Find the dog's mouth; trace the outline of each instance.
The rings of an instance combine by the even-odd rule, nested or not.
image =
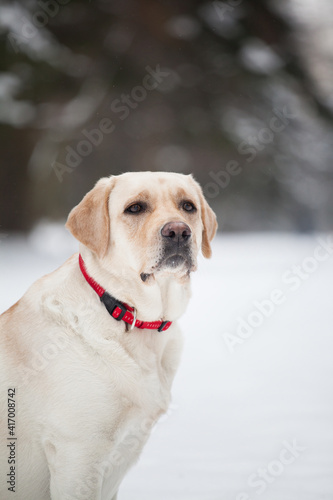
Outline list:
[[[180,266],[183,266],[187,262],[184,256],[180,254],[176,254],[166,258],[163,262],[162,265],[167,268],[169,267],[174,269]]]
[[[169,238],[164,239],[159,241],[158,247],[152,248],[149,252],[152,258],[149,265],[141,270],[140,278],[143,282],[152,283],[155,276],[172,275],[177,279],[182,279],[190,276],[190,273],[196,271],[197,267],[196,253],[196,248],[192,239],[183,241],[173,240]]]
[[[184,247],[175,249],[176,248],[171,248],[165,247],[159,260],[157,266],[156,265],[157,270],[167,270],[172,271],[183,270],[190,271],[193,265],[192,258],[192,253],[189,245]]]
[[[162,272],[181,276],[188,275],[196,269],[196,265],[192,257],[192,253],[189,248],[181,250],[177,253],[171,253],[165,250],[163,254],[153,267],[147,272],[141,273],[141,280],[144,282],[148,281],[151,276]]]

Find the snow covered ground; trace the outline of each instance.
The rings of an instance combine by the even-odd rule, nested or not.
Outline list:
[[[214,255],[210,261],[201,260],[200,270],[193,276],[193,297],[186,315],[181,320],[186,340],[182,363],[173,388],[173,403],[168,415],[159,422],[145,448],[139,463],[127,476],[120,489],[119,500],[333,500],[333,494],[333,240],[329,236],[267,235],[224,235],[217,238],[213,247]],[[0,313],[16,301],[34,280],[58,266],[76,249],[76,245],[60,226],[47,224],[38,227],[29,239],[4,237],[0,238]]]

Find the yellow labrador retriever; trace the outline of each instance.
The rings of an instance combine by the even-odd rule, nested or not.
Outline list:
[[[37,281],[16,304],[0,316],[0,402],[2,414],[0,436],[0,500],[115,500],[120,483],[127,470],[137,460],[155,422],[168,408],[172,383],[180,358],[182,339],[176,322],[185,310],[190,294],[190,273],[196,270],[199,249],[207,259],[211,254],[210,243],[217,229],[216,217],[204,198],[200,187],[192,177],[180,174],[141,172],[103,178],[96,185],[70,213],[66,226],[80,243],[80,253],[73,256],[57,270]]]

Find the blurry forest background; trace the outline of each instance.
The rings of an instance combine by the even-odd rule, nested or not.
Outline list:
[[[202,185],[209,201],[218,214],[220,228],[225,231],[262,230],[309,232],[331,230],[333,226],[332,190],[333,186],[333,2],[329,0],[231,0],[221,1],[179,0],[95,0],[7,0],[0,4],[0,232],[28,231],[42,218],[61,221],[99,177],[134,170],[160,170],[193,173]]]

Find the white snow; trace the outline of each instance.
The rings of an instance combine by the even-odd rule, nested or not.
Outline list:
[[[120,489],[119,500],[319,500],[333,500],[333,315],[332,298],[333,246],[327,236],[268,235],[224,235],[217,238],[213,247],[214,255],[210,261],[200,260],[200,270],[193,277],[193,297],[186,315],[181,320],[186,340],[182,363],[173,388],[173,403],[168,415],[158,423],[138,463],[126,477]],[[0,238],[1,312],[17,300],[34,280],[61,264],[76,246],[62,229],[40,226],[29,239],[20,238]],[[249,319],[260,325],[252,330],[243,326],[247,339],[236,334],[240,323]],[[227,332],[243,342],[229,348],[224,337]],[[298,265],[303,278],[296,279],[292,267]],[[258,310],[265,305],[270,316],[264,319]],[[47,234],[50,245],[44,243],[43,231]],[[273,304],[271,298],[279,299],[282,304]],[[318,242],[326,241],[326,250]],[[287,449],[294,446],[294,455]],[[259,474],[266,474],[266,479],[259,478]]]

